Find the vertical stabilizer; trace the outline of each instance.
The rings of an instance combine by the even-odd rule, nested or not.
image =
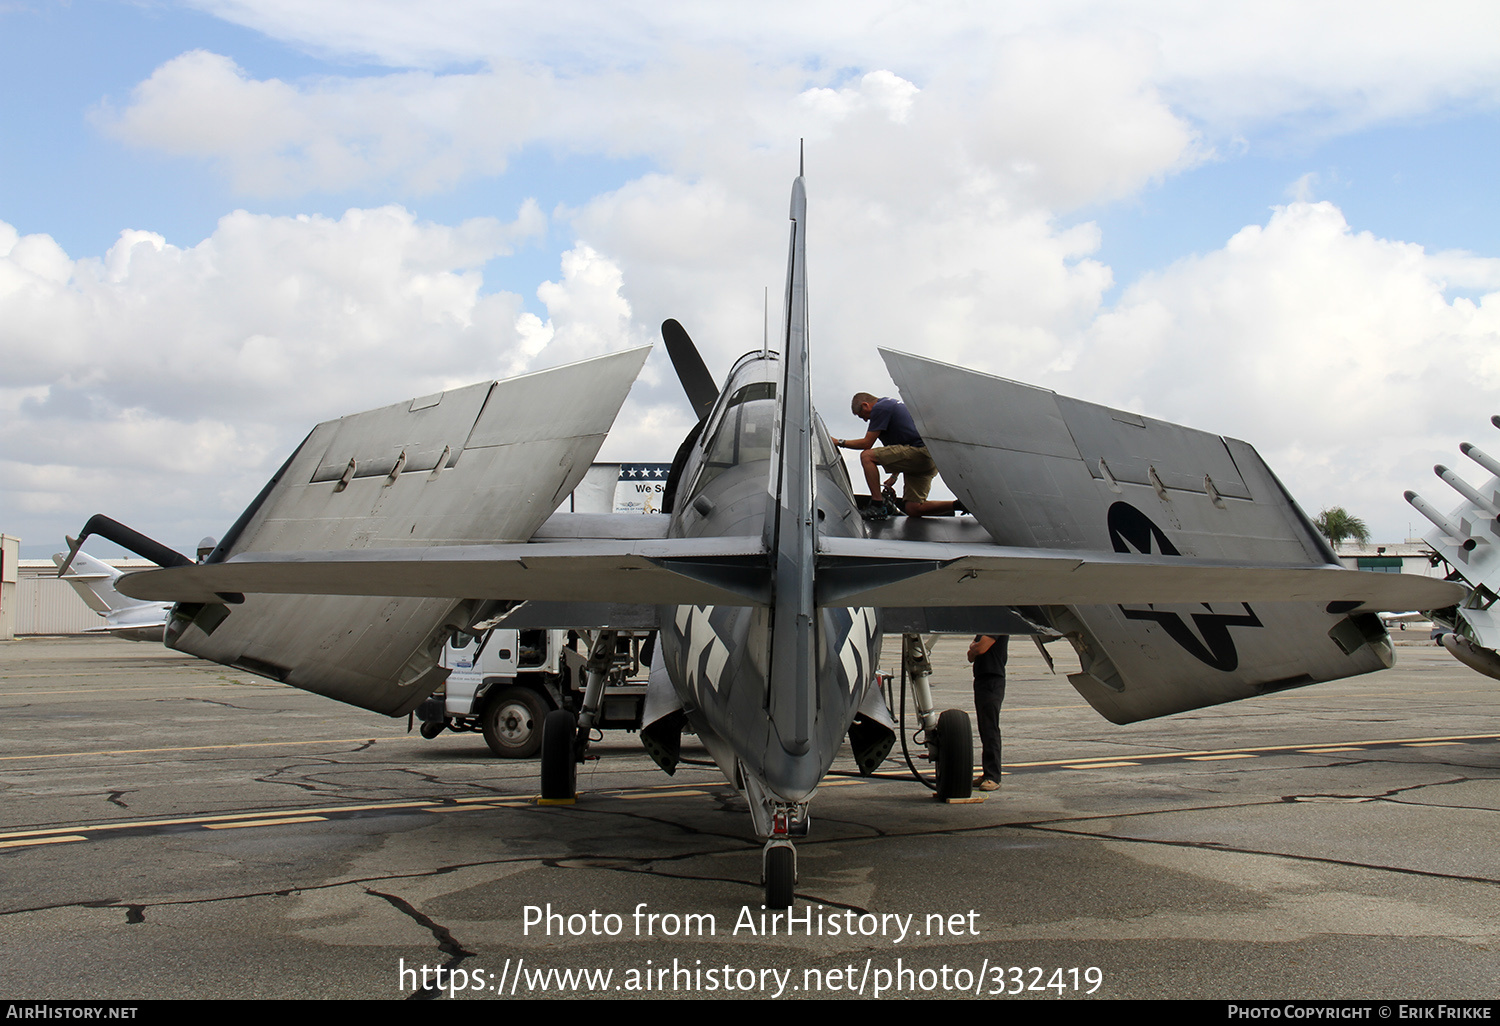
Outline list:
[[[800,174],[792,186],[790,217],[792,223],[786,291],[782,377],[779,393],[771,516],[767,517],[768,544],[775,556],[770,695],[770,712],[782,747],[791,755],[802,755],[809,750],[815,711],[813,677],[815,671],[814,590],[813,578],[815,549],[812,468],[812,417],[808,357],[805,249],[806,201],[804,182]]]

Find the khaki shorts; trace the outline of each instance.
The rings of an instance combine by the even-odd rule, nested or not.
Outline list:
[[[925,447],[901,445],[879,446],[872,450],[871,461],[891,473],[902,473],[904,483],[903,502],[927,502],[932,481],[938,470]]]

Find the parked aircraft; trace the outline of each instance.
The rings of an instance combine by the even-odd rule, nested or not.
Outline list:
[[[63,553],[54,554],[52,560],[60,567],[60,576],[70,584],[84,602],[104,619],[104,624],[88,633],[108,633],[128,640],[161,642],[171,607],[171,603],[136,600],[120,594],[115,586],[123,572],[81,551],[75,553],[71,560]]]
[[[762,849],[767,906],[789,906],[797,877],[793,839],[807,831],[809,799],[848,736],[861,768],[872,769],[890,748],[894,725],[873,681],[884,632],[908,634],[903,653],[943,796],[966,796],[974,767],[967,715],[933,710],[919,630],[1065,636],[1082,664],[1068,679],[1107,718],[1122,723],[1389,667],[1395,654],[1375,611],[1452,603],[1459,589],[1436,580],[1346,571],[1253,449],[1244,443],[1059,396],[1045,390],[890,350],[881,352],[945,480],[975,519],[902,518],[867,526],[841,459],[811,405],[806,278],[806,194],[801,176],[792,184],[790,254],[779,352],[768,346],[739,358],[718,388],[681,325],[668,320],[662,334],[699,421],[675,455],[661,516],[552,514],[594,457],[647,353],[638,348],[519,378],[462,388],[318,425],[201,565],[100,516],[87,526],[161,564],[122,583],[127,595],[175,602],[166,644],[392,716],[410,712],[444,677],[436,661],[446,638],[499,625],[595,629],[581,702],[545,717],[542,750],[542,800],[572,801],[618,628],[661,631],[641,735],[654,759],[671,772],[682,728],[690,724],[730,781],[746,795]]]
[[[1423,539],[1449,569],[1446,579],[1461,584],[1466,592],[1462,600],[1445,608],[1428,607],[1434,624],[1443,631],[1438,640],[1456,659],[1479,672],[1500,680],[1500,620],[1493,606],[1500,595],[1500,504],[1500,461],[1467,441],[1459,446],[1461,452],[1491,476],[1477,489],[1442,464],[1434,466],[1434,473],[1462,496],[1462,503],[1445,516],[1413,491],[1404,492],[1406,500],[1435,526]],[[1493,425],[1500,428],[1500,415],[1490,418]]]

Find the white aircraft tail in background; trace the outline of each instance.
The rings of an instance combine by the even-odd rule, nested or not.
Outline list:
[[[62,575],[87,605],[104,619],[104,624],[89,633],[106,632],[128,640],[161,642],[171,603],[138,600],[122,595],[116,588],[116,583],[124,574],[119,570],[82,552],[78,552]],[[66,552],[52,555],[53,562],[61,568],[69,562]]]

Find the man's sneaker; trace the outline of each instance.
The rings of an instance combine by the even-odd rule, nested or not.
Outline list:
[[[1001,786],[1000,782],[980,775],[974,782],[973,789],[984,792],[990,792],[999,790]]]

